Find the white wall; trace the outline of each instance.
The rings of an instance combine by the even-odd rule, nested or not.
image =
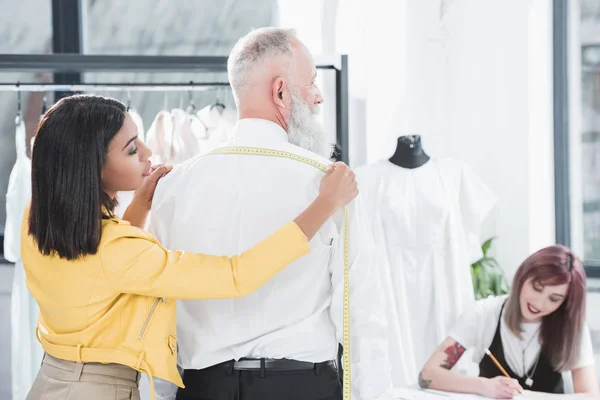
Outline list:
[[[468,162],[501,200],[486,222],[482,238],[498,236],[495,252],[500,263],[510,277],[525,257],[538,248],[554,243],[553,141],[552,120],[552,2],[548,0],[428,0],[410,1],[402,0],[393,2],[373,1],[378,5],[351,12],[345,11],[346,29],[337,35],[346,35],[346,46],[337,50],[350,52],[350,57],[361,58],[367,63],[356,79],[365,87],[362,91],[367,101],[367,119],[363,133],[366,137],[364,162],[370,163],[389,156],[395,148],[395,139],[402,134],[416,133],[422,136],[425,149],[431,155],[457,158]],[[366,25],[367,49],[352,44],[352,31],[361,29],[361,24]],[[360,7],[359,1],[345,0],[353,6]]]
[[[529,201],[528,205],[529,221],[529,252],[555,243],[554,171],[553,118],[553,54],[552,39],[553,31],[552,20],[553,16],[551,0],[533,0],[531,4],[528,17],[528,53],[529,57],[528,74],[528,98],[529,178]]]
[[[485,223],[481,239],[497,236],[494,253],[510,281],[520,263],[535,250],[555,243],[553,132],[552,0],[401,0],[393,2],[373,1],[378,6],[368,7],[359,0],[339,0],[352,5],[352,11],[341,12],[344,25],[339,27],[339,51],[350,54],[350,74],[359,87],[350,87],[356,97],[367,104],[366,120],[351,125],[352,166],[378,161],[392,154],[397,136],[410,133],[421,134],[426,152],[433,156],[446,156],[466,160],[499,197],[499,202]],[[572,235],[575,251],[583,256],[581,182],[580,113],[579,38],[575,34],[572,39],[571,70],[571,129]],[[587,315],[598,364],[600,366],[600,292],[588,293]],[[573,21],[578,23],[579,12],[576,1],[571,1]],[[587,285],[600,290],[600,280],[590,280]],[[368,46],[354,35],[363,30]]]
[[[447,50],[450,63],[449,79],[452,87],[449,101],[452,105],[449,128],[444,134],[446,142],[440,154],[461,158],[471,164],[500,199],[485,228],[485,234],[498,236],[496,252],[500,264],[511,278],[523,259],[535,250],[554,243],[553,141],[552,122],[552,26],[551,2],[546,0],[511,0],[500,2],[471,0],[462,2],[465,8],[449,8]]]

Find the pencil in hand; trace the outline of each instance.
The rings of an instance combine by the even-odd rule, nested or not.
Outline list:
[[[497,360],[493,354],[487,349],[486,347],[485,352],[496,365],[499,369],[504,375],[506,377],[510,379],[511,378],[504,368],[502,366]]]

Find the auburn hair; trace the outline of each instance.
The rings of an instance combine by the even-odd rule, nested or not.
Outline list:
[[[574,368],[579,360],[582,332],[584,328],[586,311],[586,276],[582,261],[568,248],[559,244],[541,249],[530,256],[521,264],[515,275],[512,288],[506,305],[505,320],[507,326],[517,337],[521,337],[522,330],[521,325],[523,318],[520,305],[520,298],[523,285],[530,279],[545,286],[552,286],[568,284],[568,290],[564,301],[557,310],[543,318],[540,330],[540,339],[543,353],[549,360],[556,371],[566,371]]]

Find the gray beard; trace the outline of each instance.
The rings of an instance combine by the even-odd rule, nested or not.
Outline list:
[[[292,98],[290,115],[288,123],[288,134],[289,142],[321,156],[325,158],[330,159],[333,152],[333,146],[327,140],[327,134],[315,117],[319,112],[318,106],[311,107],[307,104],[298,96],[293,93]]]

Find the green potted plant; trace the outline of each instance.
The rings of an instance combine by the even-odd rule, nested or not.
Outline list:
[[[494,296],[507,294],[509,289],[505,278],[503,272],[498,263],[494,258],[489,256],[488,254],[493,242],[497,238],[493,237],[484,242],[481,247],[483,255],[480,259],[471,265],[471,273],[474,292],[477,300],[493,295]]]

